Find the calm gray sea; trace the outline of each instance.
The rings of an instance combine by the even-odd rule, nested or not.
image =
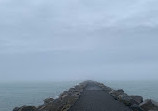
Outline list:
[[[34,82],[29,83],[25,83],[21,82],[17,83],[0,83],[0,111],[12,111],[13,108],[17,106],[28,105],[38,105],[43,104],[43,100],[46,98],[51,97],[55,98],[61,93],[66,90],[67,90],[71,87],[79,83],[74,81],[72,82],[48,82],[32,83]]]
[[[43,99],[48,98],[46,97],[51,97],[55,98],[56,97],[62,92],[79,83],[79,81],[73,82],[75,81],[71,82],[60,82],[38,83],[0,83],[0,111],[12,111],[13,108],[17,106],[28,105],[39,105],[43,103]],[[145,98],[151,98],[157,101],[158,101],[158,81],[107,81],[109,82],[101,81],[104,83],[108,86],[113,87],[111,88],[117,89],[121,88],[125,90],[125,92],[126,92],[131,95],[140,95],[144,97]]]
[[[156,81],[112,81],[104,82],[104,85],[105,83],[108,87],[109,86],[114,89],[119,89],[119,88],[124,90],[128,95],[138,95],[143,96],[144,99],[153,99],[157,101],[158,101],[158,81],[154,80]]]

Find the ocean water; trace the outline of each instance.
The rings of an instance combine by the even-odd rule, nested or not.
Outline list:
[[[69,82],[59,82],[35,83],[0,83],[0,111],[12,111],[13,108],[17,106],[28,105],[39,105],[43,104],[43,100],[46,98],[51,97],[55,98],[61,93],[66,90],[67,90],[80,82],[80,81],[73,81]],[[124,89],[125,92],[130,95],[140,95],[144,97],[144,99],[151,98],[157,101],[158,101],[158,81],[100,81],[102,82],[107,86],[108,86],[114,89]]]
[[[43,83],[45,82],[37,83],[21,83],[23,82],[15,83],[0,83],[0,111],[12,111],[13,108],[17,106],[28,105],[39,105],[43,104],[43,100],[46,98],[51,97],[55,98],[61,93],[66,90],[67,90],[75,85],[79,83],[79,82],[75,81],[77,82],[72,81],[74,82],[70,81],[72,82],[51,82]]]
[[[156,81],[106,81],[106,82],[104,81],[103,83],[108,86],[114,89],[123,89],[125,92],[126,93],[129,95],[138,95],[143,96],[144,99],[152,99],[156,101],[158,101],[158,81],[154,80]]]

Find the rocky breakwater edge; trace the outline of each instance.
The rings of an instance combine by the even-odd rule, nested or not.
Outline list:
[[[120,89],[116,90],[112,89],[109,87],[108,87],[101,83],[96,82],[97,85],[101,87],[101,88],[107,92],[116,100],[123,103],[124,105],[128,106],[131,110],[132,111],[158,111],[158,102],[154,101],[155,100],[149,99],[143,100],[143,97],[142,96],[134,95],[129,95],[125,93],[123,89]]]
[[[135,95],[129,95],[124,92],[123,89],[115,90],[109,87],[108,87],[101,83],[94,81],[85,81],[75,86],[74,87],[69,89],[68,91],[64,91],[57,99],[49,98],[47,98],[44,100],[44,104],[39,106],[28,106],[16,107],[12,110],[15,111],[68,111],[75,103],[78,100],[82,94],[82,93],[88,84],[91,82],[95,83],[97,85],[103,90],[107,93],[111,95],[115,100],[120,102],[127,106],[132,110],[130,111],[158,111],[158,102],[156,102],[153,100],[149,99],[143,100],[143,97]]]
[[[74,86],[74,87],[69,89],[68,91],[63,91],[65,92],[61,93],[57,99],[50,98],[46,98],[44,101],[44,104],[39,106],[26,106],[16,107],[12,110],[15,111],[67,111],[78,99],[83,91],[87,85],[88,82],[86,81],[84,82],[83,82],[78,85]]]

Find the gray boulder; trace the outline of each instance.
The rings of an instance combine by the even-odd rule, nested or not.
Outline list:
[[[19,109],[19,107],[16,107],[12,110],[14,111],[18,111]]]
[[[109,87],[108,87],[101,83],[96,84],[102,89],[107,92],[109,92],[113,90]]]
[[[124,93],[124,94],[118,96],[118,100],[121,102],[123,102],[126,106],[130,106],[135,104],[139,104],[129,96],[128,95]]]
[[[73,92],[77,90],[75,88],[71,88],[70,87],[69,92]]]
[[[151,111],[158,111],[156,110],[148,110]]]
[[[17,111],[35,111],[37,108],[34,106],[24,106],[20,107]],[[13,109],[13,111],[14,111],[14,110]]]
[[[149,99],[146,100],[138,106],[140,106],[140,107],[146,111],[147,111],[151,110],[152,111],[152,110],[157,111],[158,111],[158,103],[153,100]]]
[[[148,110],[151,111],[158,111],[156,110]]]
[[[114,97],[114,99],[118,99],[119,94],[120,95],[123,95],[124,93],[125,92],[121,89],[117,90],[113,90],[109,92],[110,95]]]
[[[53,102],[55,100],[52,98],[47,98],[44,100],[44,104],[48,104]]]
[[[143,97],[141,96],[129,96],[139,104],[143,102]]]
[[[135,104],[133,105],[132,105],[129,107],[133,110],[131,111],[144,111],[139,105]]]

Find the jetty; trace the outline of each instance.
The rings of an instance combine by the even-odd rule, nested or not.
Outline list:
[[[104,90],[94,83],[93,82],[89,82],[87,85],[87,86],[78,100],[70,109],[69,111],[130,111],[130,109],[126,106],[120,102],[115,100],[113,97],[108,94],[108,91],[104,91]]]
[[[144,100],[143,101],[143,97],[135,95],[129,95],[125,93],[122,89],[115,90],[109,87],[108,87],[101,83],[94,81],[85,81],[75,86],[67,91],[65,91],[56,99],[51,98],[47,98],[44,100],[44,104],[39,106],[26,106],[16,107],[12,110],[15,111],[158,111],[158,103],[150,99]]]

